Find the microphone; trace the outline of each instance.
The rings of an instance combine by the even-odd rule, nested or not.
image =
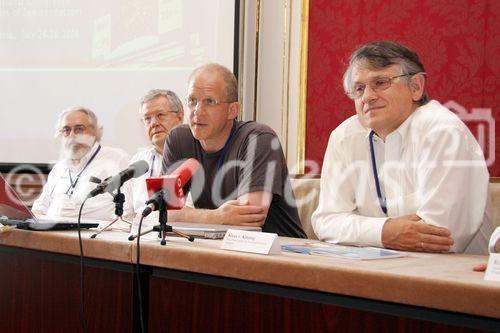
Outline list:
[[[87,198],[90,198],[106,192],[111,192],[121,187],[124,183],[132,178],[138,177],[144,174],[148,171],[149,167],[148,163],[143,160],[139,160],[130,165],[130,166],[116,175],[112,177],[106,179],[99,184],[88,194]]]
[[[143,210],[142,215],[144,217],[148,216],[152,211],[155,211],[160,209],[160,203],[164,203],[169,201],[169,196],[167,192],[163,189],[162,189],[152,195],[149,200],[146,201],[146,208]]]
[[[171,174],[159,177],[151,177],[146,179],[147,190],[150,198],[146,203],[147,207],[143,211],[142,216],[147,216],[153,211],[160,209],[163,203],[165,203],[167,209],[172,209],[177,210],[182,208],[185,203],[183,188],[198,170],[201,164],[194,158],[190,158],[184,162],[175,170]]]
[[[95,183],[96,184],[100,184],[102,182],[101,179],[100,179],[96,177],[92,176],[89,178],[89,182]]]

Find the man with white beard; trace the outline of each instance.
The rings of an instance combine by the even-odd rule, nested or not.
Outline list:
[[[34,202],[32,210],[35,214],[53,217],[78,217],[80,206],[87,195],[97,184],[89,181],[91,177],[96,177],[102,180],[118,173],[128,166],[129,157],[123,150],[101,146],[102,129],[99,125],[95,113],[85,107],[72,107],[63,111],[59,116],[56,128],[56,137],[61,138],[61,160],[55,164],[48,176],[48,179],[39,198]],[[115,206],[112,195],[106,193],[90,199],[85,204],[82,213],[82,217],[91,219],[110,220],[114,218]],[[132,213],[131,206],[126,198],[131,198],[130,187],[125,183],[121,190],[125,195],[125,216]]]

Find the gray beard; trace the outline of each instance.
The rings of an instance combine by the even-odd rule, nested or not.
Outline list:
[[[72,147],[66,148],[65,149],[65,154],[67,157],[68,158],[74,160],[80,160],[90,151],[91,147],[87,146],[83,146],[85,147],[81,147],[73,149]]]
[[[85,136],[81,136],[73,139],[62,146],[62,154],[64,158],[79,161],[89,152],[96,141],[96,137],[86,135]],[[78,147],[76,146],[78,143]]]

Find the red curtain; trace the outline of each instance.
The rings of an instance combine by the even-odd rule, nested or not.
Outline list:
[[[404,44],[417,52],[427,71],[427,88],[430,98],[447,104],[453,111],[457,112],[482,144],[489,165],[490,176],[500,176],[500,149],[495,149],[494,141],[500,143],[500,123],[494,128],[494,119],[500,119],[500,26],[498,22],[500,15],[500,1],[494,0],[364,0],[310,0],[308,52],[306,159],[316,161],[321,165],[330,132],[355,112],[353,102],[344,95],[341,81],[349,56],[358,46],[372,41],[385,40],[397,41]]]

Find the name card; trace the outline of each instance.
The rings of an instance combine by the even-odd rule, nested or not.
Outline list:
[[[500,283],[500,253],[491,253],[489,256],[488,266],[485,275],[484,279],[486,280],[495,281],[499,281]]]
[[[270,233],[250,231],[232,229],[228,229],[222,243],[221,249],[253,253],[260,254],[281,253],[278,235],[274,233]]]

